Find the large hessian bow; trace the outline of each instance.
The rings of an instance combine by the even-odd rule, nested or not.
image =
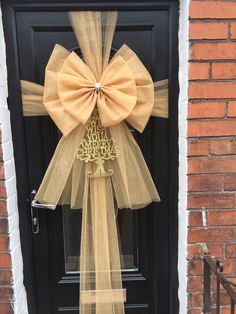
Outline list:
[[[126,125],[125,120],[134,128],[142,132],[155,108],[154,86],[158,88],[158,98],[164,103],[167,99],[159,85],[154,85],[150,75],[138,57],[128,46],[124,45],[114,54],[113,58],[109,61],[112,42],[116,24],[117,12],[70,12],[70,18],[84,59],[56,44],[48,62],[45,73],[45,83],[43,88],[35,84],[22,81],[23,101],[25,108],[30,105],[30,111],[34,114],[49,114],[63,134],[47,170],[36,196],[37,201],[53,205],[54,209],[59,204],[68,204],[73,208],[83,208],[80,262],[80,314],[124,314],[124,293],[122,289],[121,270],[116,222],[117,208],[142,208],[151,202],[160,200],[141,152],[130,131]]]

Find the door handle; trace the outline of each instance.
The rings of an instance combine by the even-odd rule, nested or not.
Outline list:
[[[38,202],[35,198],[36,192],[37,194],[36,190],[33,190],[31,193],[30,197],[31,207],[31,220],[32,230],[33,234],[38,234],[40,230],[39,220],[38,209],[55,209],[55,205],[49,204],[45,204]]]
[[[35,198],[36,192],[34,189],[31,193],[30,197],[31,207],[31,223],[32,233],[36,235],[39,234],[40,229],[39,224],[38,210],[34,205]]]

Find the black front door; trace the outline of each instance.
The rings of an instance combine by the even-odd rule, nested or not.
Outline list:
[[[136,52],[151,74],[154,81],[168,78],[170,95],[169,104],[169,120],[152,118],[143,134],[133,133],[141,148],[161,197],[161,203],[153,204],[144,209],[135,211],[119,210],[118,221],[121,240],[122,256],[122,270],[123,285],[127,290],[126,313],[178,314],[177,289],[177,114],[177,34],[178,2],[173,0],[166,2],[153,1],[149,3],[128,1],[89,3],[85,1],[69,2],[5,1],[3,8],[5,33],[7,42],[7,48],[9,79],[9,106],[11,111],[17,175],[21,235],[24,264],[25,283],[27,288],[30,314],[78,313],[79,283],[79,259],[81,211],[59,206],[56,211],[42,210],[38,211],[39,231],[36,235],[32,231],[30,208],[30,192],[38,187],[59,139],[58,131],[49,117],[22,118],[19,82],[19,78],[43,84],[45,67],[56,42],[69,50],[78,51],[76,40],[69,22],[67,10],[119,10],[118,22],[112,48],[114,52],[125,43]]]

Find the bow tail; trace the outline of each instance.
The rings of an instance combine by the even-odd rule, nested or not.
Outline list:
[[[116,221],[116,214],[114,206],[114,201],[111,181],[110,177],[102,177],[94,179],[90,179],[86,176],[85,183],[82,228],[81,243],[81,260],[80,269],[81,273],[80,302],[80,313],[85,314],[124,314],[124,292],[122,288],[120,257],[118,241],[118,235]],[[94,166],[89,164],[85,166],[88,168]]]
[[[81,50],[85,61],[93,73],[97,80],[99,80],[102,74],[102,72],[106,67],[108,65],[112,43],[117,21],[117,12],[112,12],[106,11],[102,12],[94,11],[84,11],[79,12],[70,12],[69,14],[72,26]]]
[[[55,209],[58,204],[72,204],[76,202],[78,192],[76,191],[81,190],[81,186],[79,189],[79,183],[78,178],[82,178],[82,163],[76,159],[78,148],[80,144],[85,133],[85,125],[80,125],[75,129],[67,136],[63,136],[59,142],[52,158],[42,181],[35,198],[40,202],[53,205]],[[71,191],[71,200],[68,202],[66,202],[66,197],[69,193]],[[75,174],[77,178],[76,182]],[[72,187],[72,183],[74,183]]]
[[[117,159],[111,161],[107,161],[107,168],[111,167],[114,171],[113,176],[93,178],[85,177],[85,186],[83,204],[83,213],[81,243],[81,260],[80,269],[81,273],[80,300],[80,313],[85,314],[124,314],[125,290],[122,289],[121,262],[121,256],[119,248],[118,234],[116,220],[116,212],[114,204],[114,198],[116,199],[119,208],[137,208],[144,207],[151,202],[160,200],[159,196],[154,184],[141,152],[130,131],[125,124],[120,124],[109,128],[111,136],[117,149],[118,155]],[[96,164],[88,163],[85,171],[94,173]]]
[[[159,202],[160,198],[150,173],[140,149],[129,129],[124,122],[109,128],[110,133],[118,153],[117,159],[110,161],[110,167],[115,171],[112,177],[112,182],[117,203],[119,208],[127,208],[136,209],[145,207],[152,202]]]

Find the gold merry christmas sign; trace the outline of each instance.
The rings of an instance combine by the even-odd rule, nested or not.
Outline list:
[[[95,173],[89,172],[88,174],[90,178],[109,176],[113,174],[113,170],[109,169],[107,173],[104,168],[104,162],[107,160],[114,160],[117,156],[117,152],[112,139],[107,128],[103,127],[101,123],[97,109],[94,109],[94,111],[89,119],[84,137],[79,147],[78,151],[77,158],[86,162],[94,162],[98,165]]]

